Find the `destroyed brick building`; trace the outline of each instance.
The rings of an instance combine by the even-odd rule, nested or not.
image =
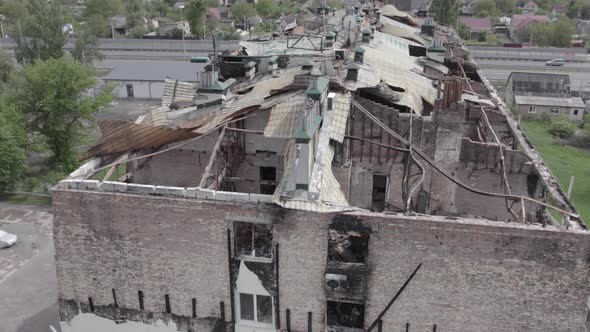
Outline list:
[[[133,122],[109,121],[101,122],[102,138],[80,158],[88,162],[52,189],[60,319],[64,331],[580,331],[586,322],[586,300],[589,293],[590,236],[576,211],[454,33],[427,18],[420,27],[411,16],[383,15],[371,2],[355,3],[326,17],[326,33],[279,36],[273,40],[241,42],[241,51],[213,55],[202,76],[206,78],[196,92],[186,83],[168,80],[161,105]],[[115,168],[124,176],[113,177]]]

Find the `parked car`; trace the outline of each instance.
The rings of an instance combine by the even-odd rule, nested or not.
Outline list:
[[[562,59],[553,59],[546,62],[546,66],[563,66],[565,63],[566,62]]]
[[[5,248],[10,247],[15,244],[17,240],[17,236],[13,234],[0,230],[0,248]]]

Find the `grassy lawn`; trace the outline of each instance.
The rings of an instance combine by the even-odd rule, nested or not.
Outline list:
[[[548,133],[544,124],[537,121],[522,121],[522,127],[536,148],[541,154],[546,164],[557,178],[564,191],[567,191],[571,175],[575,176],[571,197],[572,201],[589,228],[590,226],[590,151],[560,144]]]
[[[51,197],[45,196],[28,195],[18,194],[8,194],[0,196],[0,200],[16,204],[37,205],[42,206],[46,206],[51,205]]]

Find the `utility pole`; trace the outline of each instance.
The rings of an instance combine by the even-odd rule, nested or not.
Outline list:
[[[181,12],[181,22],[182,26],[181,30],[182,36],[183,52],[185,58],[186,56],[185,37],[185,27],[183,17],[183,13],[184,5],[180,5],[179,7]]]

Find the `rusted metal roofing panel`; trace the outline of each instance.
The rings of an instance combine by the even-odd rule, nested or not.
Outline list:
[[[108,120],[99,122],[102,133],[102,135],[98,142],[79,158],[85,160],[93,157],[127,152],[140,149],[153,148],[199,136],[200,135],[189,130],[171,128],[164,126],[153,126],[118,120]]]

